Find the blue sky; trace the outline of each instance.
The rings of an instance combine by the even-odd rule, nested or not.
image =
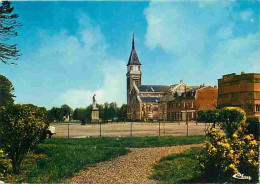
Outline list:
[[[98,103],[111,102],[126,103],[126,66],[131,50],[132,33],[135,32],[137,53],[142,64],[141,68],[143,73],[142,84],[162,84],[169,85],[177,83],[182,80],[189,85],[217,85],[217,80],[224,74],[246,72],[260,72],[260,62],[259,1],[248,1],[166,1],[162,2],[152,1],[138,2],[134,1],[126,2],[62,2],[58,1],[52,2],[13,2],[15,12],[20,15],[19,20],[23,25],[19,30],[19,36],[11,41],[17,42],[22,54],[16,66],[10,66],[0,63],[0,72],[11,80],[15,88],[16,103],[31,103],[49,108],[61,105],[65,103],[73,107],[84,107],[90,104],[93,94],[96,93]]]

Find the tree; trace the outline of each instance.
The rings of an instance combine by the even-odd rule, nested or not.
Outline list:
[[[22,105],[18,104],[14,104],[16,105],[12,105],[5,107],[0,107],[0,138],[1,146],[11,159],[12,161],[12,167],[14,172],[17,173],[22,161],[26,155],[29,151],[34,149],[36,145],[38,145],[42,140],[42,136],[49,126],[45,112],[47,111],[43,108],[40,108],[31,104]]]
[[[82,124],[85,124],[86,123],[87,115],[87,109],[85,108],[76,108],[73,113],[73,119],[81,121]]]
[[[52,109],[47,111],[47,116],[49,121],[54,121],[56,120],[61,121],[63,120],[62,111],[61,113],[61,108],[57,107],[53,107]]]
[[[18,18],[18,14],[13,14],[14,7],[11,7],[11,3],[8,1],[3,1],[1,6],[0,7],[0,55],[0,59],[3,63],[8,64],[15,64],[14,60],[18,60],[19,55],[20,57],[19,50],[17,50],[17,44],[10,44],[10,38],[18,36],[18,32],[17,32],[16,28],[21,26],[22,25],[15,20]]]
[[[70,117],[72,114],[73,113],[73,109],[69,106],[65,104],[61,106],[61,111],[62,121],[64,117]]]
[[[13,95],[14,88],[11,82],[4,76],[0,74],[0,106],[6,106],[12,104],[13,104],[14,100],[12,99],[16,96]]]
[[[118,109],[117,116],[119,120],[119,121],[123,121],[126,120],[127,116],[127,105],[125,104],[121,104],[123,105],[119,108],[121,109]]]

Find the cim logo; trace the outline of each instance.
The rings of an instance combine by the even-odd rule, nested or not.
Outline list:
[[[249,176],[244,176],[244,174],[238,173],[236,174],[235,175],[234,173],[233,178],[240,179],[244,179],[251,180],[251,177]]]

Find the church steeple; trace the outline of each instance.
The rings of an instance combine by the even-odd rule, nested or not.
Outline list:
[[[133,33],[132,46],[132,50],[135,50],[135,46],[134,33]]]
[[[127,66],[132,65],[141,65],[141,64],[138,57],[137,53],[135,49],[135,44],[134,35],[133,33],[132,48],[131,52]]]

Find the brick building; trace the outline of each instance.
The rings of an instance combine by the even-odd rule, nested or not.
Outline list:
[[[130,55],[127,66],[127,120],[162,120],[160,119],[168,120],[185,120],[186,116],[186,109],[187,111],[187,115],[189,120],[196,119],[196,113],[198,109],[214,109],[216,104],[217,96],[217,88],[208,87],[202,86],[188,86],[181,80],[179,84],[169,85],[142,85],[142,79],[141,64],[138,57],[135,47],[134,37],[133,37],[131,54]],[[185,93],[188,96],[184,96]]]
[[[167,95],[166,100],[163,100],[166,105],[166,111],[164,111],[165,120],[172,121],[176,120],[181,121],[185,121],[187,116],[187,120],[196,120],[197,118],[197,114],[198,110],[204,110],[215,109],[217,105],[217,101],[218,91],[216,85],[215,87],[200,85],[202,86],[187,86],[184,84],[185,90],[180,93],[169,94]]]
[[[260,119],[260,73],[247,73],[241,72],[241,75],[237,75],[234,73],[226,75],[225,75],[220,79],[218,79],[218,94],[219,92],[218,100],[218,107],[221,108],[229,106],[233,106],[240,107],[246,111],[248,117],[252,116],[259,117]]]

